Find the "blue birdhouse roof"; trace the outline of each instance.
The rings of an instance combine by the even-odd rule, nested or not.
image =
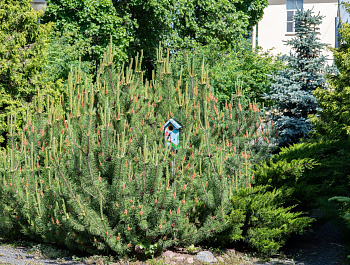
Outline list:
[[[182,126],[173,119],[169,119],[163,126],[164,129],[170,124],[174,126],[176,130],[177,129],[180,129]]]

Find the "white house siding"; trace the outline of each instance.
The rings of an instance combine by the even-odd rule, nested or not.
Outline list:
[[[291,39],[294,35],[286,32],[287,28],[287,19],[286,0],[269,0],[269,6],[264,11],[264,15],[258,26],[258,45],[262,47],[265,50],[273,49],[272,53],[276,55],[279,54],[289,54],[290,46],[285,45],[285,41]],[[324,17],[320,26],[320,38],[322,43],[330,44],[330,47],[335,47],[336,33],[335,26],[335,22],[337,15],[338,4],[336,0],[303,0],[303,9],[312,9],[316,15],[319,13]],[[323,54],[327,56],[328,59],[332,60],[332,51],[324,51]]]

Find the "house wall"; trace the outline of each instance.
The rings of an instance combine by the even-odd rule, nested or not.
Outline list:
[[[286,32],[287,13],[286,6],[286,0],[269,0],[269,6],[264,11],[264,15],[258,26],[258,45],[262,47],[265,50],[273,49],[271,52],[276,55],[280,53],[285,54],[289,54],[290,46],[285,45],[284,41],[291,39],[296,35]],[[320,26],[320,42],[328,44],[332,47],[335,47],[335,19],[337,16],[337,9],[338,5],[337,0],[304,0],[303,5],[303,9],[313,9],[315,15],[319,13],[324,17]],[[323,54],[326,55],[329,60],[333,60],[332,52],[328,51],[324,51]]]

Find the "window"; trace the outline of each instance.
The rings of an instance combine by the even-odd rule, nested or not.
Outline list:
[[[287,33],[293,33],[295,32],[295,28],[294,15],[295,15],[297,11],[297,7],[299,9],[301,9],[303,8],[303,0],[286,0],[287,18]]]

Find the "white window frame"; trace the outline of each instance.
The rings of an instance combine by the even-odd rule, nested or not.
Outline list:
[[[294,34],[295,32],[295,25],[294,16],[298,10],[299,8],[299,10],[303,9],[303,0],[286,0],[286,11],[287,9],[286,16],[286,33],[289,34]]]

